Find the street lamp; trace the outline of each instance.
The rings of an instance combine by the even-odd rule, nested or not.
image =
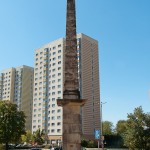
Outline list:
[[[101,120],[100,118],[101,122],[101,138],[102,150],[103,150],[104,146],[103,139],[103,131],[102,118],[102,108],[103,104],[106,104],[108,102],[101,102],[101,114],[100,112]]]

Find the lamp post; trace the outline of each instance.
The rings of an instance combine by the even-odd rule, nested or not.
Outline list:
[[[103,136],[103,129],[102,120],[103,122],[102,115],[102,108],[103,104],[106,104],[108,102],[101,102],[101,114],[100,112],[101,120],[100,118],[101,122],[101,140],[102,150],[103,150],[104,146],[103,139],[104,141]]]

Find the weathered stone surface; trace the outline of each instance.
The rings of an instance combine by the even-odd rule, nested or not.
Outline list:
[[[65,146],[63,146],[63,149],[68,150],[81,150],[81,148],[80,144],[77,144],[72,143],[68,144],[65,144]]]
[[[64,143],[62,144],[67,143],[72,143],[77,144],[81,143],[81,138],[80,134],[76,133],[71,134],[70,132],[70,134],[66,133],[64,133],[64,137],[63,141]]]
[[[80,104],[76,103],[77,104],[79,104],[75,106],[75,104],[74,106],[72,102],[72,105],[69,104],[63,107],[67,109],[64,110],[64,114],[69,114],[67,113],[72,114],[79,114],[80,112],[79,113],[80,108]],[[67,106],[70,105],[69,107]]]
[[[78,114],[70,115],[72,114],[63,114],[63,123],[66,124],[64,123],[72,124],[70,123],[80,124],[81,120],[80,115]],[[63,110],[64,110],[64,109],[63,108]]]
[[[75,0],[67,0],[67,14],[66,33],[66,40],[65,59],[65,76],[64,87],[63,100],[57,100],[57,102],[58,106],[62,106],[63,108],[63,150],[81,150],[81,144],[80,146],[81,140],[81,123],[80,112],[81,106],[83,106],[85,102],[85,100],[81,100],[80,97],[79,87],[78,74],[77,49],[76,30],[76,19],[75,4]]]
[[[66,42],[65,59],[65,75],[64,92],[64,96],[67,100],[68,99],[74,98],[79,99],[79,92],[78,74],[78,70],[77,53],[77,48],[76,31],[76,17],[75,4],[75,0],[67,0],[67,13],[66,30]],[[75,97],[75,95],[78,96],[78,97]]]
[[[69,124],[67,123],[68,124],[63,124],[63,127],[64,133],[76,133],[81,134],[81,125],[79,124],[75,124],[77,122],[74,122],[74,124]]]

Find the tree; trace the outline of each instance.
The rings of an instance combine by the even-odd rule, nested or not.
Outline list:
[[[126,121],[124,120],[119,120],[116,125],[116,128],[115,128],[117,143],[118,147],[124,147],[124,142],[123,137],[126,131]]]
[[[106,121],[102,122],[102,127],[103,135],[112,135],[113,133],[113,123],[109,121]]]
[[[147,150],[149,150],[150,148],[150,114],[147,114],[143,112],[142,107],[137,107],[136,109],[135,107],[134,113],[132,113],[128,114],[128,118],[126,124],[126,131],[124,137],[124,141],[125,145],[131,149],[135,149],[136,148],[142,150],[142,149]]]
[[[24,135],[25,129],[25,116],[24,112],[20,111],[17,110],[17,105],[15,104],[13,104],[8,101],[0,101],[0,143],[5,143],[6,145],[6,150],[8,149],[8,143],[13,142],[17,142],[20,138],[23,133]]]
[[[25,134],[21,136],[21,138],[22,142],[31,143],[33,140],[33,135],[31,131],[29,130],[27,130]]]
[[[117,134],[123,136],[123,135],[126,131],[126,121],[124,120],[119,120],[116,125],[116,130]]]
[[[40,145],[44,143],[45,134],[43,130],[41,131],[39,128],[33,135],[34,142]]]

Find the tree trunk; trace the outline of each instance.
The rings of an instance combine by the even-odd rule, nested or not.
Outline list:
[[[7,143],[6,141],[5,150],[8,150],[8,142]]]

